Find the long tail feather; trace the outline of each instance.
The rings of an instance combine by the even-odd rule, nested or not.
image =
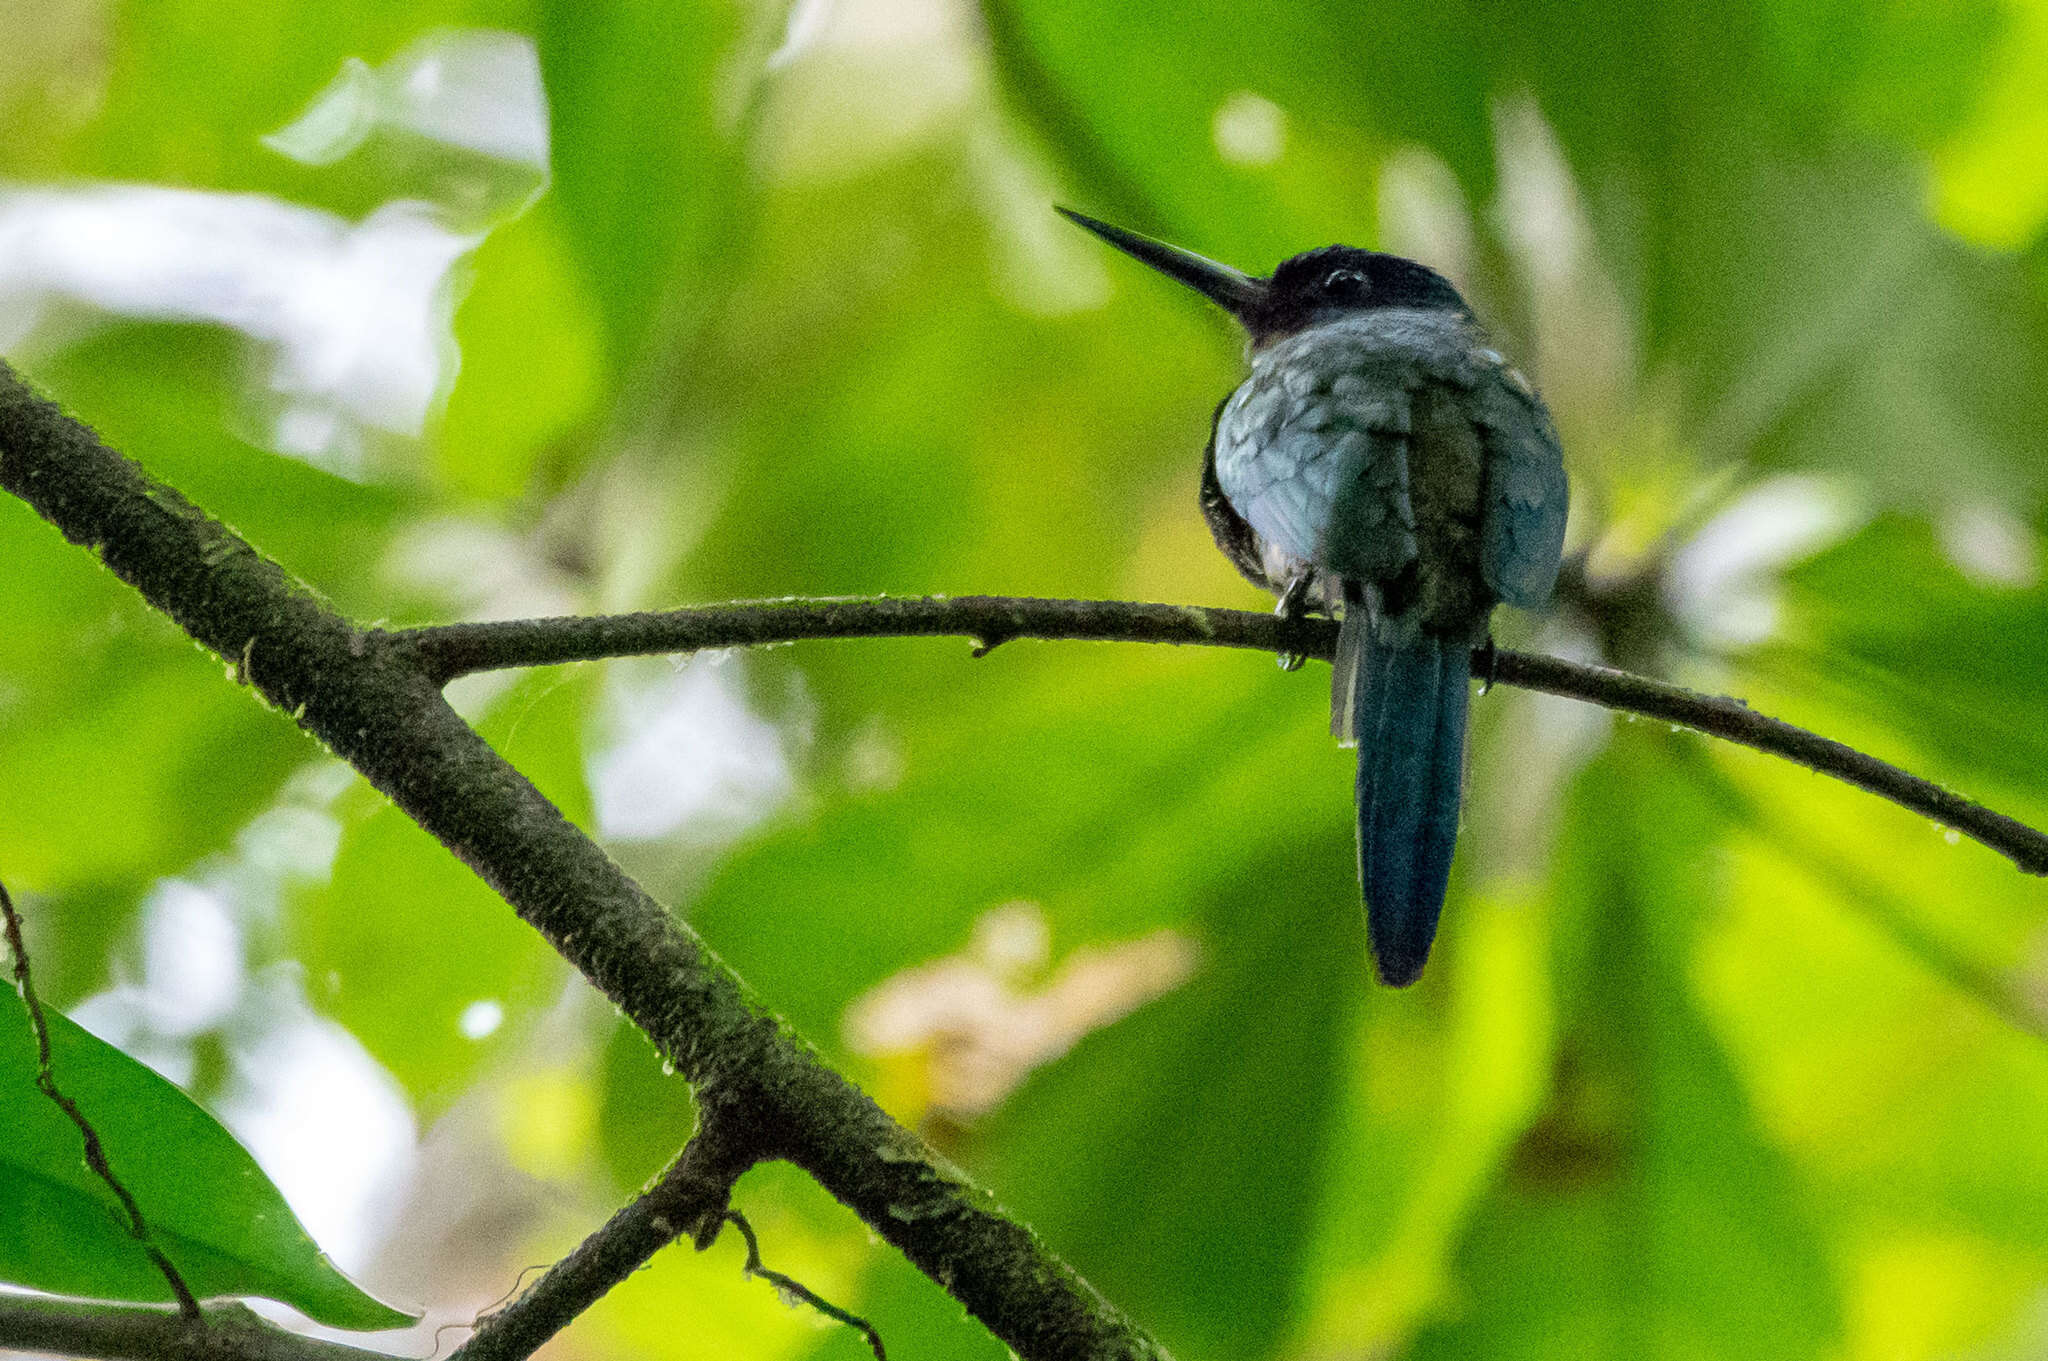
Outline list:
[[[1348,718],[1360,752],[1357,791],[1360,877],[1367,908],[1369,939],[1382,982],[1403,987],[1418,979],[1434,939],[1448,881],[1458,827],[1470,670],[1470,651],[1459,642],[1425,634],[1391,643],[1368,625],[1358,630]]]

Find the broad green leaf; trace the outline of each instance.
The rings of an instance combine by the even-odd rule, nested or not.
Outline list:
[[[49,894],[89,890],[124,914],[152,879],[216,851],[317,748],[283,716],[270,712],[133,591],[11,497],[0,513],[7,527],[7,571],[0,576],[0,632],[11,691],[0,711],[0,777],[36,796],[17,800],[0,832],[0,851],[18,882]],[[105,438],[342,601],[354,601],[375,565],[362,545],[389,529],[397,500],[254,449],[224,429],[232,359],[219,338],[187,327],[114,327],[38,367],[34,374]]]
[[[10,813],[0,850],[11,849],[10,865],[39,890],[71,889],[90,882],[145,883],[153,871],[180,864],[223,845],[297,763],[315,754],[311,742],[222,678],[220,663],[205,660],[183,639],[166,635],[162,620],[117,618],[109,642],[136,626],[128,658],[102,656],[104,671],[82,666],[70,683],[93,687],[89,703],[69,691],[40,690],[35,706],[16,706],[0,734],[0,779],[36,794]]]
[[[988,1150],[975,1159],[1003,1197],[1099,1288],[1153,1328],[1177,1355],[1264,1357],[1290,1325],[1308,1234],[1326,1173],[1349,1017],[1368,976],[1348,828],[1323,821],[1324,833],[1218,875],[1191,898],[1201,958],[1193,980],[1090,1038],[1020,1091],[988,1132]],[[1077,1142],[1089,1155],[1076,1161],[1065,1152]]]
[[[1702,1002],[1743,1069],[1762,1119],[1842,1229],[1836,1236],[1855,1336],[1851,1354],[1933,1360],[2022,1334],[2048,1251],[2041,1187],[2048,1182],[2048,1043],[2029,979],[2048,911],[2036,883],[1981,847],[1951,843],[1923,820],[1780,764],[1729,751],[1696,778],[1708,789],[1736,787],[1729,806],[1740,819],[1727,909],[1702,943],[1698,973]]]
[[[1836,709],[1835,723],[1873,724],[1872,741],[1910,742],[1914,752],[1938,758],[1955,779],[1996,779],[1994,788],[1965,788],[1974,798],[2016,792],[2038,805],[2048,802],[2048,738],[2037,724],[2011,722],[2014,715],[2041,711],[2048,703],[2048,684],[2035,643],[2048,629],[2048,586],[1971,579],[1947,557],[1925,523],[1890,515],[1789,573],[1786,601],[1796,627],[1785,640],[1763,649],[1755,663],[1767,676],[1782,677]],[[2042,540],[2015,522],[2019,536],[2007,549],[2021,575],[2042,553]],[[1997,544],[1964,545],[1982,552]],[[1973,533],[1963,521],[1956,535]]]
[[[1816,1357],[1829,1355],[1841,1329],[1838,1293],[1819,1224],[1810,1219],[1793,1169],[1760,1127],[1737,1070],[1693,999],[1692,942],[1714,909],[1716,846],[1726,830],[1712,805],[1693,793],[1658,747],[1661,735],[1630,730],[1580,778],[1570,830],[1559,969],[1563,998],[1550,1103],[1519,1140],[1461,1247],[1456,1270],[1464,1291],[1449,1317],[1417,1340],[1418,1356],[1599,1357]]]
[[[232,1136],[178,1088],[60,1015],[46,1010],[54,1081],[94,1125],[115,1173],[134,1198],[158,1246],[198,1297],[257,1296],[281,1301],[332,1327],[367,1330],[403,1327],[415,1317],[381,1303],[359,1290],[319,1251],[280,1194]],[[0,991],[0,1174],[9,1190],[0,1200],[0,1280],[40,1290],[99,1299],[159,1302],[171,1299],[167,1282],[128,1231],[126,1216],[109,1187],[84,1163],[80,1132],[36,1087],[38,1051],[26,1004],[12,989]]]
[[[1452,1260],[1476,1206],[1490,1193],[1502,1161],[1547,1097],[1551,1077],[1553,999],[1545,970],[1548,918],[1529,889],[1477,888],[1471,864],[1482,856],[1468,824],[1459,886],[1445,909],[1445,936],[1432,957],[1425,993],[1394,995],[1374,990],[1346,1044],[1345,1082],[1325,1173],[1312,1259],[1305,1274],[1311,1294],[1297,1329],[1301,1347],[1312,1353],[1368,1351],[1387,1346],[1459,1298]]]
[[[979,915],[1019,897],[1043,903],[1058,948],[1195,921],[1203,895],[1240,869],[1247,839],[1208,836],[1219,807],[1243,808],[1247,825],[1302,827],[1304,814],[1281,803],[1251,803],[1245,795],[1288,769],[1289,755],[1312,749],[1326,759],[1330,800],[1314,826],[1348,827],[1348,762],[1312,721],[1324,700],[1322,688],[1277,674],[1263,658],[1189,652],[1074,660],[1057,673],[1002,677],[1003,652],[973,664],[987,674],[976,706],[900,736],[901,783],[884,788],[830,788],[815,809],[800,808],[731,859],[686,909],[691,921],[735,968],[815,1042],[833,1049],[846,1003],[894,972],[959,949]],[[1207,686],[1199,674],[1219,667],[1226,680]]]
[[[1935,213],[1944,227],[1982,245],[2018,249],[2036,240],[2048,215],[2048,163],[2041,158],[2042,130],[2048,123],[2048,106],[2040,98],[2034,74],[2048,57],[2048,11],[2030,7],[2012,11],[1997,44],[1986,89],[1964,126],[1956,130],[1935,158],[1938,177]]]
[[[553,197],[575,248],[585,289],[598,303],[609,340],[606,350],[614,371],[623,375],[643,360],[643,346],[676,324],[681,293],[718,276],[713,247],[735,244],[727,227],[748,196],[733,143],[733,123],[754,72],[731,69],[749,17],[729,0],[684,5],[638,0],[592,8],[561,0],[539,5],[537,38],[552,122]]]
[[[1863,477],[1882,503],[1949,513],[1982,505],[2021,509],[2034,503],[2044,487],[2035,445],[2035,414],[2048,398],[2048,297],[2021,261],[1965,248],[1922,222],[1920,186],[1901,177],[1876,177],[1854,163],[1774,186],[1752,209],[1775,241],[1773,262],[1752,240],[1745,272],[1773,274],[1769,295],[1757,298],[1759,336],[1728,328],[1731,364],[1719,389],[1701,385],[1714,440],[1753,439],[1756,461]]]
[[[674,1160],[694,1131],[697,1120],[689,1084],[665,1068],[665,1062],[644,1033],[622,1016],[605,1042],[598,1073],[601,1152],[613,1182],[622,1192],[642,1187]]]
[[[1918,818],[1895,812],[1852,790],[1815,790],[1805,773],[1728,759],[1725,779],[1742,790],[1736,809],[1748,819],[1734,865],[1732,906],[1701,954],[1701,992],[1754,1084],[1760,1109],[1788,1149],[1851,1218],[1873,1235],[1967,1234],[1990,1246],[2041,1256],[2048,1245],[2048,1038],[2029,976],[2048,916],[2038,884],[1980,847],[1951,843]]]
[[[111,324],[35,366],[34,377],[117,448],[318,589],[341,609],[377,619],[393,611],[388,584],[377,579],[378,555],[367,546],[382,542],[418,501],[400,490],[354,483],[256,446],[237,433],[240,402],[250,380],[246,357],[228,332],[201,326]],[[132,590],[119,585],[114,592],[133,600]]]
[[[530,490],[537,467],[559,479],[567,470],[547,467],[581,422],[590,419],[604,390],[598,316],[566,249],[559,211],[551,197],[493,234],[479,248],[470,266],[473,279],[454,321],[462,362],[435,448],[444,486],[456,494],[507,500]]]
[[[208,4],[193,0],[147,0],[113,6],[104,107],[68,148],[68,172],[77,175],[272,193],[356,215],[375,205],[383,189],[363,176],[338,176],[297,163],[263,145],[261,139],[294,119],[341,71],[348,57],[378,63],[437,24],[505,26],[525,17],[527,0],[430,0],[423,4],[376,0],[342,9],[301,0],[262,5]]]
[[[1002,227],[987,222],[958,149],[943,147],[880,168],[871,180],[792,186],[763,214],[756,269],[705,346],[692,386],[703,390],[701,423],[712,435],[666,472],[684,523],[703,527],[671,589],[682,599],[747,598],[795,593],[996,591],[1252,603],[1256,598],[1215,551],[1193,508],[1208,413],[1234,376],[1233,343],[1179,297],[1120,288],[1117,308],[1034,319],[997,286]],[[764,658],[757,690],[774,697],[796,682],[817,702],[820,736],[843,739],[873,721],[905,736],[948,710],[962,685],[979,694],[1022,669],[1044,674],[1066,665],[1061,653],[1028,644],[980,664],[952,643],[868,642],[801,649]],[[651,515],[636,505],[616,520],[615,537],[646,535]],[[1045,260],[1049,276],[1078,266]]]
[[[0,706],[0,781],[21,792],[0,824],[0,849],[12,881],[43,893],[93,892],[124,912],[153,877],[223,846],[287,774],[316,749],[288,723],[223,678],[223,669],[92,558],[66,543],[31,511],[11,499],[0,511],[8,540],[6,572],[0,572],[0,631],[8,691]]]
[[[770,263],[750,279],[722,330],[706,340],[707,419],[732,432],[713,522],[689,565],[686,590],[716,596],[885,589],[900,593],[959,590],[961,581],[1022,594],[1108,590],[1128,556],[1136,530],[1172,509],[1174,521],[1201,533],[1193,509],[1209,412],[1236,377],[1235,345],[1178,295],[1120,287],[1116,307],[1034,320],[995,289],[992,233],[979,204],[962,190],[935,199],[930,186],[966,172],[949,148],[888,168],[875,184],[802,185],[760,223],[760,255]],[[1227,592],[1236,577],[1206,546],[1196,582]],[[908,239],[912,269],[884,268],[891,243]],[[815,221],[833,220],[837,230],[819,240]],[[800,272],[771,263],[799,256]]]
[[[1075,177],[1077,190],[1104,214],[1138,215],[1134,227],[1183,236],[1190,246],[1261,273],[1296,250],[1338,239],[1369,245],[1377,205],[1369,181],[1378,158],[1401,140],[1430,142],[1468,185],[1483,194],[1493,175],[1485,79],[1475,26],[1460,14],[1381,6],[1368,14],[1348,5],[1178,9],[1088,6],[1068,0],[989,0],[986,4],[998,71],[1025,121]],[[1278,120],[1278,138],[1240,149],[1229,122],[1251,99]],[[1133,67],[1173,72],[1171,81],[1132,81]]]

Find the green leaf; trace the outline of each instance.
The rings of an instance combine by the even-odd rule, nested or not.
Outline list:
[[[12,689],[0,714],[0,785],[35,795],[14,798],[0,827],[0,851],[14,880],[40,892],[72,892],[89,885],[132,900],[154,875],[222,847],[295,766],[314,754],[314,745],[245,692],[223,681],[222,663],[201,653],[171,623],[152,612],[108,572],[15,504],[0,509],[9,537],[6,572],[0,572],[0,640]]]
[[[1348,1044],[1345,1077],[1321,1195],[1300,1349],[1309,1354],[1371,1354],[1404,1337],[1458,1294],[1450,1266],[1477,1205],[1488,1195],[1504,1158],[1547,1097],[1553,1054],[1552,999],[1546,970],[1549,920],[1530,889],[1475,888],[1473,864],[1486,854],[1468,825],[1465,856],[1444,914],[1445,932],[1419,989],[1398,995],[1374,988]]]
[[[2034,504],[2043,488],[2036,419],[2048,397],[2048,298],[2020,260],[1965,248],[1922,221],[1920,184],[1850,161],[1807,179],[1774,185],[1751,209],[1759,228],[1742,271],[1772,281],[1748,327],[1732,324],[1722,334],[1732,347],[1719,391],[1711,374],[1699,388],[1720,436],[1752,437],[1758,463],[1862,476],[1883,503],[1946,512],[1980,503],[2020,508]]]
[[[1701,944],[1699,977],[1702,1000],[1752,1084],[1760,1113],[1860,1243],[1875,1245],[1935,1235],[1986,1255],[2040,1262],[2048,1251],[2048,1065],[2034,972],[2047,919],[2038,882],[1979,846],[1950,843],[1925,821],[1781,763],[1726,757],[1720,763],[1749,823],[1737,845],[1727,909]]]
[[[616,1188],[625,1193],[644,1186],[674,1159],[695,1130],[696,1114],[690,1086],[668,1069],[656,1048],[636,1026],[621,1016],[606,1041],[598,1067],[601,1153]]]
[[[1040,673],[1005,674],[1004,653],[974,664],[986,677],[976,706],[903,736],[903,782],[886,789],[833,788],[734,855],[688,907],[692,922],[732,965],[815,1042],[832,1049],[845,1003],[891,974],[956,949],[980,914],[1022,895],[1043,903],[1060,942],[1113,938],[1190,921],[1201,894],[1241,870],[1246,844],[1263,845],[1253,829],[1302,828],[1301,810],[1247,800],[1247,793],[1311,749],[1326,760],[1332,795],[1323,827],[1348,827],[1346,763],[1313,718],[1324,701],[1322,689],[1277,675],[1261,657],[1202,660],[1230,668],[1217,686],[1194,682],[1189,654],[1125,652]],[[1219,809],[1242,807],[1244,839],[1209,836]],[[904,886],[915,884],[916,912],[902,911]]]
[[[86,890],[125,913],[153,878],[219,849],[318,748],[247,690],[223,681],[223,667],[97,562],[65,541],[11,497],[0,508],[8,570],[0,574],[0,651],[7,676],[0,692],[0,783],[37,794],[16,800],[0,829],[0,853],[17,883],[47,894]],[[374,567],[362,545],[388,532],[399,505],[391,494],[354,485],[253,448],[222,429],[235,362],[228,338],[192,327],[110,326],[35,371],[108,440],[345,603],[358,599]]]
[[[474,255],[472,284],[455,317],[455,331],[463,360],[434,452],[444,484],[454,493],[505,500],[529,491],[536,468],[551,454],[560,459],[573,429],[592,414],[602,389],[599,320],[566,251],[559,213],[552,198],[545,198],[521,218],[493,232]]]
[[[1200,963],[1194,979],[1093,1036],[1018,1092],[987,1133],[988,1147],[975,1161],[1012,1206],[1099,1288],[1152,1327],[1177,1354],[1224,1358],[1264,1357],[1291,1321],[1340,1093],[1350,1016],[1367,975],[1349,827],[1318,818],[1317,834],[1221,873],[1196,891]]]
[[[306,0],[254,5],[207,3],[203,0],[153,0],[144,4],[125,4],[109,20],[110,70],[95,76],[104,83],[105,105],[65,149],[69,174],[265,192],[358,216],[381,200],[381,188],[362,176],[338,176],[292,161],[260,140],[296,118],[352,57],[378,63],[434,25],[514,24],[525,15],[526,0],[367,0],[344,10]]]
[[[1736,1068],[1694,1001],[1692,940],[1715,902],[1714,849],[1726,828],[1713,802],[1699,797],[1657,743],[1692,740],[1628,728],[1579,781],[1569,833],[1559,974],[1565,999],[1550,1103],[1514,1148],[1458,1255],[1464,1298],[1454,1317],[1421,1335],[1416,1356],[1802,1358],[1829,1355],[1842,1327],[1830,1262],[1788,1161],[1760,1127]]]
[[[537,37],[550,110],[555,200],[610,338],[609,355],[615,372],[630,371],[651,336],[659,336],[677,289],[719,277],[712,252],[748,191],[720,99],[727,93],[720,78],[746,29],[744,11],[727,0],[679,5],[660,0],[631,0],[598,8],[554,0],[541,6]]]
[[[1183,236],[1187,245],[1261,273],[1296,250],[1337,239],[1367,244],[1374,231],[1375,196],[1359,189],[1375,161],[1401,139],[1431,143],[1475,194],[1484,195],[1494,177],[1484,63],[1474,45],[1485,30],[1455,10],[1378,6],[1368,17],[1349,6],[1100,7],[1069,0],[987,0],[997,67],[1017,107],[1076,176],[1078,191],[1102,212],[1138,216],[1131,226]],[[1227,126],[1232,107],[1249,97],[1278,105],[1283,130],[1274,156],[1230,154]],[[1172,71],[1171,81],[1132,80],[1133,69]]]
[[[2041,667],[2038,640],[2048,633],[2048,586],[1991,585],[1970,581],[1943,553],[1925,522],[1888,515],[1787,574],[1787,602],[1796,624],[1785,640],[1763,648],[1754,662],[1766,675],[1785,679],[1840,711],[1834,722],[1874,725],[1873,742],[1904,740],[1941,762],[1954,779],[1997,780],[1993,790],[1963,786],[1973,797],[1989,798],[2000,789],[2019,793],[2037,804],[2048,803],[2048,738],[2036,724],[2013,724],[2012,716],[2048,708],[2048,673]],[[2043,542],[2031,535],[2019,547],[2038,560]],[[1909,754],[1876,748],[1880,754],[1908,760]]]
[[[104,441],[140,463],[346,609],[379,616],[390,610],[389,583],[376,579],[377,561],[363,546],[387,538],[416,499],[391,488],[354,483],[254,445],[236,434],[248,384],[248,360],[238,339],[224,328],[114,322],[36,366],[33,377],[96,429]],[[108,594],[133,600],[133,592],[108,577]]]
[[[319,1323],[356,1330],[395,1329],[415,1319],[362,1293],[319,1251],[273,1184],[229,1133],[177,1087],[62,1016],[47,1011],[54,1081],[96,1128],[114,1172],[136,1201],[157,1245],[198,1297],[257,1296],[288,1303]],[[38,1052],[27,1006],[12,989],[0,993],[0,1175],[9,1190],[0,1199],[0,1280],[48,1292],[109,1300],[157,1302],[172,1299],[167,1282],[128,1231],[126,1216],[110,1189],[84,1162],[80,1131],[36,1086]]]

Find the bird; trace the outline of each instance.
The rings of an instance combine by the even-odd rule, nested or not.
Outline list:
[[[1332,732],[1343,745],[1355,745],[1358,869],[1373,960],[1382,983],[1403,988],[1420,978],[1437,933],[1461,814],[1466,729],[1474,650],[1491,659],[1490,617],[1497,603],[1535,610],[1547,604],[1557,578],[1567,518],[1568,482],[1554,421],[1534,386],[1491,345],[1475,313],[1448,278],[1414,259],[1335,244],[1292,255],[1263,278],[1063,207],[1057,211],[1118,250],[1200,293],[1233,315],[1246,334],[1249,375],[1216,406],[1198,502],[1218,547],[1249,581],[1277,595],[1280,615],[1333,614],[1340,620],[1332,680]]]

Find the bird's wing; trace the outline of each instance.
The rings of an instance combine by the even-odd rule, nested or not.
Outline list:
[[[1504,603],[1523,608],[1541,608],[1552,594],[1564,540],[1569,494],[1561,449],[1547,409],[1520,373],[1503,363],[1482,368],[1474,385],[1475,422],[1479,428],[1485,458],[1484,499],[1481,516],[1481,567],[1490,588]]]
[[[1244,577],[1258,587],[1279,593],[1285,590],[1287,582],[1274,582],[1268,576],[1256,532],[1235,508],[1219,482],[1216,470],[1216,435],[1214,427],[1204,454],[1204,462],[1198,498],[1199,507],[1217,545]],[[1213,421],[1218,428],[1227,399],[1218,405]]]
[[[1220,411],[1213,444],[1218,483],[1239,515],[1265,541],[1291,559],[1345,579],[1376,582],[1392,576],[1415,557],[1414,516],[1408,489],[1409,392],[1426,377],[1407,355],[1391,355],[1360,338],[1324,336],[1313,355],[1276,354],[1274,363],[1262,364]]]

